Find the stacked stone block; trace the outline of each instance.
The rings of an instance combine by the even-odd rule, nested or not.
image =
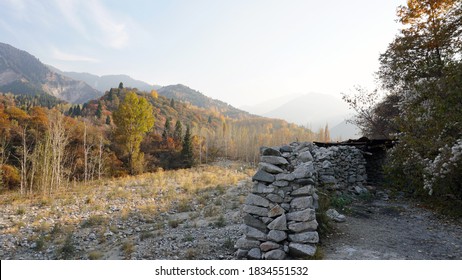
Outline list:
[[[326,185],[335,185],[344,184],[345,186],[364,183],[366,179],[365,162],[360,151],[353,147],[343,147],[320,148],[312,143],[293,143],[287,146],[275,147],[262,147],[261,152],[261,160],[256,173],[253,177],[254,185],[252,191],[247,197],[243,209],[245,213],[243,229],[244,236],[236,242],[237,257],[252,259],[283,259],[291,257],[305,257],[314,255],[319,238],[317,231],[316,210],[318,203],[316,188]]]

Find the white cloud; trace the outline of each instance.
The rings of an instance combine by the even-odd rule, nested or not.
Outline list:
[[[92,57],[79,55],[77,54],[72,54],[63,52],[58,49],[54,48],[52,52],[53,58],[64,61],[83,62],[87,62],[96,63],[101,61],[97,59]]]
[[[127,19],[113,13],[98,0],[87,1],[69,0],[55,0],[56,3],[66,22],[86,39],[89,40],[93,40],[104,46],[116,49],[121,49],[127,46],[129,41],[129,34],[127,24]]]

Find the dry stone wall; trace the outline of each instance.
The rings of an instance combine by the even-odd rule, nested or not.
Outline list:
[[[316,253],[316,245],[319,241],[319,236],[317,231],[316,210],[318,206],[318,196],[315,189],[326,187],[340,190],[346,190],[350,188],[361,188],[367,179],[364,158],[359,150],[353,147],[340,146],[325,148],[318,147],[312,143],[305,142],[276,147],[261,147],[261,160],[256,173],[253,177],[254,185],[252,191],[247,197],[243,209],[245,213],[243,229],[243,236],[235,243],[237,258],[260,259],[281,259],[312,256]]]

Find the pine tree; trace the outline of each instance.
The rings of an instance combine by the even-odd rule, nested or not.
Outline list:
[[[170,107],[175,108],[175,103],[173,97],[170,102]]]
[[[193,148],[192,145],[192,139],[189,126],[188,124],[186,131],[183,141],[183,145],[181,153],[181,157],[186,167],[190,167],[193,166],[194,162]]]
[[[163,139],[165,143],[170,136],[171,136],[171,131],[170,133],[171,127],[170,122],[170,118],[167,118],[164,125],[164,129],[162,135],[162,139]]]
[[[108,125],[111,125],[111,119],[109,115],[106,117],[106,119],[105,123]]]
[[[96,112],[96,116],[99,120],[102,116],[102,103],[100,102],[98,102],[98,106]]]
[[[182,123],[178,120],[177,120],[174,131],[173,135],[173,139],[174,139],[176,143],[181,143],[182,141],[183,132]]]

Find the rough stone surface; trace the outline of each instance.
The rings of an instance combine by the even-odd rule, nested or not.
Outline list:
[[[261,221],[262,220],[257,219],[251,215],[250,214],[246,214],[244,217],[244,224],[261,230],[266,230],[266,224]]]
[[[301,211],[291,212],[287,214],[287,219],[290,221],[298,221],[300,222],[311,221],[315,219],[315,210],[313,209],[307,209]]]
[[[264,259],[271,260],[282,260],[286,258],[286,254],[283,250],[277,249],[265,253],[264,258]]]
[[[281,203],[283,202],[283,198],[280,196],[276,194],[269,194],[265,197],[272,202],[277,203]]]
[[[276,217],[281,215],[285,213],[285,211],[281,206],[277,205],[276,205],[270,209],[268,213],[268,217]]]
[[[294,174],[291,173],[287,174],[281,173],[276,175],[276,180],[283,180],[291,182],[291,181],[295,180],[295,178]]]
[[[307,178],[308,178],[312,177],[315,172],[315,170],[314,166],[312,162],[305,162],[307,163],[303,163],[294,170],[293,175],[294,175],[296,179]]]
[[[312,185],[306,185],[308,186],[304,186],[295,190],[290,194],[293,196],[302,196],[313,195],[315,191],[315,187]]]
[[[319,237],[317,232],[315,231],[311,232],[305,232],[293,234],[289,234],[288,237],[289,241],[295,242],[298,243],[318,243],[319,241]]]
[[[285,165],[289,164],[287,160],[284,158],[280,156],[261,156],[261,161],[267,163],[275,165]]]
[[[268,234],[267,236],[268,240],[271,240],[278,243],[286,239],[287,239],[287,233],[285,231],[275,230],[271,230]]]
[[[281,154],[279,150],[273,148],[267,147],[262,147],[261,150],[261,154],[264,156],[281,156]]]
[[[339,213],[334,209],[329,209],[326,211],[326,215],[331,219],[336,222],[340,222],[338,223],[344,222],[346,221],[346,217],[343,215]]]
[[[273,182],[272,185],[279,187],[286,187],[290,184],[289,183],[288,181],[281,180],[277,180]]]
[[[289,245],[289,253],[294,256],[297,257],[303,257],[312,256],[314,255],[316,251],[316,247],[312,245],[308,244],[303,244],[292,242]]]
[[[298,157],[298,159],[302,162],[304,162],[313,161],[313,157],[310,152],[311,151],[307,151],[300,153]]]
[[[290,204],[292,209],[297,210],[302,210],[310,208],[314,207],[313,206],[313,197],[311,196],[307,196],[303,197],[299,197],[293,198]]]
[[[249,238],[264,241],[268,240],[267,239],[267,235],[263,232],[255,228],[248,226],[244,226],[244,233],[248,239]]]
[[[317,221],[316,220],[312,220],[312,221],[307,222],[289,223],[288,226],[289,230],[290,230],[296,233],[306,231],[314,231],[317,229],[318,225]]]
[[[243,237],[243,238],[238,239],[235,245],[236,248],[244,250],[249,250],[256,247],[259,247],[260,243],[260,241],[256,240],[250,240]]]
[[[253,248],[249,250],[248,254],[248,258],[251,259],[261,259],[261,252],[260,248]]]
[[[266,217],[268,214],[268,210],[267,208],[250,205],[244,205],[243,210],[245,212],[250,214],[254,214],[258,216]]]
[[[254,176],[253,175],[252,180],[257,181],[270,183],[274,182],[275,178],[275,176],[267,172],[262,170],[258,170]]]
[[[259,206],[263,207],[267,207],[269,206],[269,202],[267,199],[257,195],[253,194],[249,194],[246,199],[246,204],[251,205]]]
[[[260,248],[262,252],[266,252],[272,250],[280,248],[280,245],[277,243],[271,241],[267,241],[260,244]]]
[[[267,227],[271,230],[287,230],[287,221],[286,216],[287,215],[283,214],[277,218],[270,223]]]
[[[275,189],[273,186],[267,186],[267,185],[260,183],[258,183],[254,185],[253,189],[253,193],[258,194],[262,194],[273,193]]]
[[[269,173],[276,174],[278,174],[284,172],[282,169],[275,165],[269,163],[261,162],[260,162],[258,166],[259,168],[260,169]]]

